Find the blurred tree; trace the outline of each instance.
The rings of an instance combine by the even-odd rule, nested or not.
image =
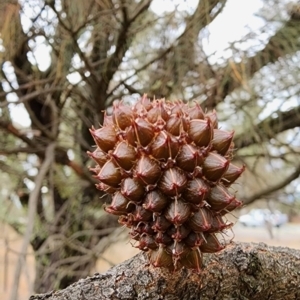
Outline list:
[[[101,207],[105,199],[100,199],[88,167],[91,163],[85,153],[94,144],[88,129],[93,125],[101,124],[104,110],[108,109],[116,98],[131,102],[145,92],[150,97],[180,98],[185,101],[198,100],[206,110],[218,109],[222,128],[236,128],[235,144],[238,149],[235,159],[249,166],[240,196],[248,203],[272,195],[300,176],[299,142],[300,110],[299,93],[300,5],[278,0],[264,0],[258,17],[263,24],[258,30],[252,31],[229,45],[222,58],[207,52],[204,45],[211,25],[223,11],[230,0],[200,0],[192,7],[189,2],[161,1],[170,7],[159,12],[153,9],[154,0],[110,0],[94,1],[72,0],[0,0],[0,55],[1,59],[0,90],[0,157],[3,199],[1,205],[7,207],[12,201],[22,207],[23,217],[27,210],[29,218],[24,226],[19,217],[12,218],[9,213],[2,217],[23,235],[25,231],[35,253],[36,263],[35,292],[41,292],[64,287],[89,274],[99,256],[115,237],[116,220],[102,212]],[[17,108],[21,119],[12,118]],[[18,273],[14,282],[18,283]]]

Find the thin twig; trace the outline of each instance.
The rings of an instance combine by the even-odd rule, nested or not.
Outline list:
[[[40,168],[39,173],[36,177],[35,184],[34,188],[30,194],[29,198],[28,213],[28,221],[26,229],[24,236],[20,254],[18,258],[17,264],[15,269],[12,292],[11,291],[10,300],[18,300],[18,292],[20,277],[23,265],[26,257],[27,249],[30,243],[30,239],[33,231],[37,205],[39,195],[42,184],[45,177],[51,166],[54,159],[54,155],[55,143],[50,143],[45,152],[45,159],[42,164]]]

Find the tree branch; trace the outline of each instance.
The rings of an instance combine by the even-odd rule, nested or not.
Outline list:
[[[0,120],[0,129],[2,128],[6,131],[10,133],[21,140],[26,143],[29,147],[18,148],[20,151],[26,153],[35,153],[39,158],[44,159],[45,152],[45,147],[38,138],[29,139],[26,135],[21,133],[11,122],[7,122]],[[55,152],[55,162],[60,164],[69,166],[78,176],[88,181],[93,184],[96,182],[91,176],[87,169],[83,166],[73,161],[68,158],[67,150],[61,147],[56,147]],[[5,154],[9,153],[12,154],[18,152],[14,149],[4,149],[0,147],[0,154]]]
[[[104,274],[99,274],[83,279],[61,291],[53,291],[43,295],[30,296],[30,300],[44,300],[83,299],[87,300],[120,299],[167,299],[178,300],[199,299],[203,300],[246,299],[256,300],[267,299],[300,299],[300,280],[299,271],[300,251],[286,248],[270,247],[264,244],[255,244],[239,243],[229,245],[227,249],[217,254],[207,255],[205,259],[205,265],[200,275],[184,270],[177,273],[170,273],[162,269],[155,269],[147,264],[145,257],[142,253],[127,261],[113,268]]]
[[[135,69],[135,72],[117,84],[110,92],[108,96],[109,98],[122,84],[135,93],[143,94],[146,90],[149,97],[152,98],[159,96],[164,97],[169,97],[171,90],[166,91],[167,82],[171,81],[175,83],[177,74],[179,71],[181,77],[185,76],[188,71],[190,71],[190,65],[195,63],[192,59],[195,47],[198,43],[199,32],[213,21],[222,11],[227,1],[228,0],[221,0],[223,1],[216,0],[210,1],[205,0],[197,2],[199,3],[193,14],[186,20],[186,24],[184,32],[167,48],[162,50],[158,55],[137,69]],[[127,82],[142,71],[146,70],[151,65],[155,63],[161,64],[163,71],[161,76],[156,73],[156,75],[153,82],[150,82],[148,86],[140,90],[136,90],[133,86],[129,86]],[[166,66],[171,66],[172,71],[166,73],[165,70]],[[205,63],[202,68],[210,69],[212,67]],[[161,82],[159,86],[154,88],[155,84],[154,82]],[[179,66],[178,64],[177,59],[181,60]],[[108,104],[110,104],[113,100],[111,98]],[[121,96],[116,96],[116,98],[121,98]]]
[[[114,53],[108,58],[106,65],[102,74],[102,79],[99,85],[103,85],[108,86],[109,83],[117,69],[123,59],[125,54],[129,48],[134,37],[129,34],[131,28],[136,20],[150,7],[151,1],[147,1],[135,14],[132,19],[128,19],[126,14],[127,10],[124,6],[123,13],[123,19],[122,26],[120,30],[116,44],[116,49]]]
[[[55,143],[51,143],[47,148],[45,154],[45,159],[42,164],[40,168],[38,176],[36,176],[35,184],[34,188],[30,194],[29,198],[28,213],[28,219],[27,217],[28,222],[24,236],[21,251],[17,263],[15,270],[13,288],[11,294],[10,300],[17,300],[18,296],[18,290],[20,277],[24,261],[25,261],[28,246],[29,246],[35,222],[36,213],[39,196],[41,187],[45,177],[49,170],[54,159],[54,155]]]
[[[275,192],[283,188],[287,185],[289,184],[300,176],[300,165],[299,165],[292,174],[291,174],[285,178],[281,181],[276,184],[266,188],[256,193],[249,197],[245,198],[243,198],[243,203],[245,204],[249,204],[253,202],[258,199]]]
[[[246,79],[252,78],[254,74],[269,63],[275,63],[280,58],[294,53],[300,49],[300,41],[298,37],[300,36],[300,19],[294,18],[291,11],[291,17],[270,39],[264,48],[253,56],[239,63],[236,63],[230,60],[226,67],[216,71],[216,78],[218,78],[215,83],[206,91],[207,99],[202,104],[206,109],[210,110],[216,107],[218,103],[223,101],[227,95],[228,95],[243,84]],[[286,44],[282,42],[286,40]],[[240,76],[236,76],[238,73]]]
[[[253,128],[254,129],[246,134],[245,133],[238,135],[236,135],[234,139],[235,147],[239,149],[250,146],[254,144],[263,142],[272,138],[277,134],[289,129],[295,128],[300,126],[300,105],[288,111],[282,111],[278,110],[272,114],[277,116],[275,117],[271,116],[262,121]]]
[[[36,148],[36,145],[35,145],[33,140],[29,138],[24,134],[21,133],[10,121],[0,120],[0,128],[4,129],[7,132],[13,135],[21,140],[30,146],[34,148]]]
[[[227,0],[200,0],[196,9],[194,13],[189,19],[187,23],[186,28],[184,32],[181,36],[181,39],[187,38],[186,37],[188,33],[191,29],[197,33],[197,35],[193,41],[194,42],[198,41],[198,36],[199,32],[213,21],[222,11],[226,4]],[[216,10],[215,10],[218,6],[220,7]]]
[[[222,11],[227,1],[228,0],[221,0],[223,1],[215,0],[210,1],[204,0],[200,0],[193,14],[186,19],[185,29],[183,33],[173,42],[169,48],[164,51],[166,54],[159,60],[158,67],[159,72],[154,71],[161,74],[160,76],[155,76],[153,81],[149,85],[148,89],[146,89],[150,97],[150,98],[159,97],[169,98],[171,94],[175,92],[175,87],[181,86],[182,81],[189,71],[191,71],[195,66],[195,61],[199,53],[196,53],[196,48],[199,47],[199,33],[217,17]],[[211,70],[211,67],[207,61],[202,61],[200,70]],[[212,77],[211,72],[209,73]]]

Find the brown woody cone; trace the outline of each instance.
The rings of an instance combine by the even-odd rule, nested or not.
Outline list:
[[[200,273],[203,253],[212,253],[222,250],[226,245],[218,240],[219,234],[233,225],[224,220],[223,216],[243,204],[230,192],[229,187],[236,181],[245,169],[231,163],[234,146],[232,140],[235,133],[219,129],[216,111],[205,113],[196,102],[191,105],[178,101],[172,102],[162,99],[150,101],[145,94],[132,108],[121,102],[114,102],[112,116],[104,115],[103,128],[90,130],[97,146],[94,151],[87,154],[97,163],[96,168],[91,168],[99,182],[96,187],[104,192],[112,195],[112,203],[104,207],[107,212],[119,216],[119,223],[130,228],[130,237],[136,241],[135,247],[148,252],[149,262],[156,267],[163,267],[173,271],[184,267]]]

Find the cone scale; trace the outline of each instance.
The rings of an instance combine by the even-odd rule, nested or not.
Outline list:
[[[155,267],[163,267],[175,272],[183,267],[199,272],[201,271],[203,253],[211,253],[220,251],[226,246],[218,240],[218,235],[233,225],[225,220],[224,215],[243,205],[228,188],[237,180],[245,168],[232,164],[233,132],[224,131],[218,128],[217,116],[215,111],[205,114],[197,103],[187,104],[180,101],[172,102],[161,99],[151,101],[145,95],[132,107],[118,101],[114,103],[112,116],[105,115],[102,129],[90,129],[97,148],[88,154],[96,163],[96,167],[92,169],[98,182],[96,188],[111,195],[112,203],[105,206],[106,212],[119,216],[119,223],[130,229],[129,236],[136,241],[135,247],[147,252],[150,263]]]

